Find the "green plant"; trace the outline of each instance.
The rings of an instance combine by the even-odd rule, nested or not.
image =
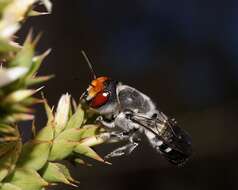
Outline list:
[[[32,89],[32,86],[43,83],[52,77],[50,76],[36,76],[37,71],[50,50],[40,55],[35,55],[35,50],[39,37],[33,39],[31,31],[22,46],[16,43],[13,36],[20,27],[22,22],[29,16],[35,16],[50,13],[51,9],[51,3],[47,0],[2,0],[0,3],[0,94],[0,190],[42,190],[51,185],[57,183],[63,183],[71,185],[76,185],[77,181],[72,178],[69,171],[65,165],[59,162],[69,158],[75,162],[80,164],[85,163],[81,155],[103,162],[105,161],[90,147],[106,142],[109,136],[105,130],[96,125],[88,124],[86,115],[80,104],[76,105],[69,94],[64,94],[60,99],[55,113],[48,104],[46,98],[38,99],[32,96],[42,88]],[[43,103],[45,108],[48,119],[45,126],[37,134],[35,128],[35,123],[32,124],[33,138],[23,144],[18,128],[18,122],[26,120],[35,120],[31,106],[36,103]],[[47,12],[42,13],[34,10],[35,4],[43,4],[46,8]]]

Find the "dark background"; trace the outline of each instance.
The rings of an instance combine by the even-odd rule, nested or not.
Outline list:
[[[182,127],[190,133],[193,140],[194,154],[190,161],[182,168],[177,168],[168,163],[148,145],[146,141],[130,156],[112,160],[113,166],[108,166],[92,161],[93,167],[72,167],[74,177],[80,180],[80,190],[129,190],[133,189],[186,190],[238,189],[238,168],[237,164],[238,156],[237,128],[238,102],[237,94],[238,76],[238,0],[216,0],[118,0],[54,0],[53,14],[43,17],[31,18],[24,26],[20,33],[20,40],[24,38],[29,28],[33,26],[35,32],[44,32],[38,47],[39,53],[50,47],[54,50],[45,61],[39,74],[56,74],[55,78],[46,84],[44,92],[51,105],[56,104],[62,93],[69,92],[77,99],[86,88],[90,80],[90,76],[88,68],[80,53],[81,48],[85,50],[92,61],[98,75],[106,75],[139,89],[151,97],[165,113],[176,118]],[[46,120],[42,110],[39,106],[37,120],[38,126],[42,126]],[[103,155],[114,149],[109,144],[96,148]],[[72,187],[60,186],[54,189],[76,189]]]

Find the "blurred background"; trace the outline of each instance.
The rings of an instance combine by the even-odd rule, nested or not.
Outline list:
[[[31,18],[25,25],[19,34],[20,41],[24,39],[28,30],[33,26],[35,33],[43,32],[43,36],[39,43],[38,49],[40,53],[50,47],[53,49],[42,68],[39,74],[56,74],[55,78],[46,84],[44,92],[51,105],[56,104],[61,94],[67,92],[71,93],[77,100],[90,81],[90,75],[88,67],[80,53],[81,48],[85,50],[90,58],[98,75],[106,75],[132,86],[140,90],[151,97],[161,110],[167,114],[177,119],[181,126],[191,134],[193,140],[194,154],[190,161],[182,168],[177,168],[171,165],[152,149],[146,140],[131,156],[111,160],[114,165],[110,166],[94,162],[92,167],[77,167],[71,166],[75,177],[81,181],[79,189],[84,190],[129,190],[133,189],[188,190],[238,189],[238,142],[237,138],[238,130],[238,100],[237,96],[238,78],[238,0],[179,0],[162,1],[158,0],[77,0],[54,0],[53,14],[43,17]],[[104,145],[95,149],[103,156],[114,149],[115,145]],[[45,119],[42,108],[38,106],[38,111],[43,117],[36,117],[38,126],[43,126]],[[78,189],[73,187],[59,186],[54,189],[61,190],[66,189],[73,190]]]

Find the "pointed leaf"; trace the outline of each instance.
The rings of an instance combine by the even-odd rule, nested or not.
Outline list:
[[[9,123],[14,123],[18,121],[22,121],[33,120],[34,118],[34,116],[30,114],[18,113],[10,115],[4,119],[4,122]]]
[[[29,34],[22,48],[17,54],[15,58],[10,64],[12,66],[20,66],[30,68],[32,64],[33,55],[34,51],[34,47],[32,43],[31,34]]]
[[[10,183],[2,183],[4,184],[0,185],[0,190],[23,190],[21,188],[14,185]]]
[[[17,90],[19,91],[15,91],[2,100],[2,104],[16,103],[21,101],[27,98],[32,95],[37,91],[35,90]]]
[[[76,111],[71,117],[68,122],[66,126],[66,129],[74,128],[78,128],[81,127],[82,123],[83,125],[84,115],[84,110],[80,107],[82,106],[78,106],[77,110]]]
[[[14,135],[18,134],[16,129],[13,127],[9,125],[5,124],[0,124],[0,135],[5,134],[9,134]]]
[[[107,138],[104,138],[104,136],[96,135],[98,136],[93,136],[85,138],[81,141],[80,142],[81,145],[88,146],[90,147],[98,145],[109,141],[108,140]]]
[[[61,173],[65,174],[64,175],[67,179],[68,180],[71,182],[75,183],[79,183],[79,182],[73,179],[70,173],[68,168],[64,165],[59,163],[55,163],[58,167],[60,169]]]
[[[99,126],[94,124],[89,124],[91,125],[87,125],[83,126],[83,130],[84,128],[85,130],[81,138],[83,139],[86,138],[97,135],[98,134],[100,133],[98,132],[102,132],[105,130]]]
[[[61,160],[71,154],[74,148],[79,142],[82,138],[87,130],[87,129],[74,128],[63,131],[59,134],[54,141],[53,144],[50,154],[49,160]]]
[[[16,143],[15,142],[15,147],[5,154],[5,155],[1,157],[0,162],[0,181],[1,181],[8,175],[12,172],[15,167],[15,165],[17,161],[21,150],[21,147],[22,145],[20,141]]]
[[[59,182],[64,183],[69,185],[73,185],[67,178],[63,172],[62,173],[61,167],[59,167],[60,164],[53,163],[49,162],[43,169],[41,172],[42,173],[42,177],[47,181],[51,183]]]
[[[47,125],[53,122],[54,120],[54,116],[52,110],[49,105],[46,99],[43,97],[44,105],[48,120],[48,124]]]
[[[8,142],[6,143],[1,143],[0,146],[0,158],[3,158],[1,157],[9,151],[13,149],[16,144],[16,142]]]
[[[53,79],[53,75],[49,76],[45,76],[37,77],[30,79],[26,80],[25,84],[28,86],[39,85],[37,84],[43,83],[51,79],[52,77]]]
[[[25,74],[27,73],[28,69],[25,67],[13,67],[15,68],[5,69],[1,69],[0,67],[0,87],[6,86],[7,85],[15,81],[21,77]]]
[[[70,107],[70,99],[71,99],[69,94],[68,93],[66,94],[61,96],[60,100],[59,100],[55,116],[55,121],[56,127],[55,129],[56,135],[60,133],[65,127],[68,120],[69,113]]]
[[[4,39],[1,39],[0,37],[0,44],[1,44],[0,48],[0,52],[6,53],[12,51],[12,52],[16,52],[20,50],[20,46],[16,43],[15,42]]]
[[[19,159],[18,166],[23,167],[28,167],[38,171],[40,169],[44,166],[47,161],[52,144],[53,136],[53,129],[51,126],[47,126],[42,129],[35,138],[35,139],[24,144],[23,148],[22,153]]]
[[[42,3],[50,14],[51,10],[52,12],[52,2],[51,4],[50,0],[41,0]]]
[[[17,168],[12,175],[7,178],[6,179],[5,181],[10,183],[19,187],[23,190],[41,190],[43,187],[48,185],[48,183],[42,178],[41,177],[35,170],[28,168]]]
[[[30,69],[29,68],[29,72],[26,75],[27,80],[28,79],[35,75],[36,71],[37,72],[46,56],[48,56],[49,52],[50,54],[51,49],[49,49],[42,54],[38,56],[33,57],[32,61],[32,65]]]
[[[101,162],[105,162],[104,159],[103,159],[91,148],[90,147],[79,144],[80,145],[77,145],[74,149],[75,152],[81,154],[85,156],[96,160]]]

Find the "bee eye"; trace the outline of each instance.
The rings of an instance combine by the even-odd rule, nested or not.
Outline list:
[[[110,94],[109,92],[105,91],[104,92],[100,92],[91,100],[90,105],[92,108],[97,108],[103,105],[108,101]]]

